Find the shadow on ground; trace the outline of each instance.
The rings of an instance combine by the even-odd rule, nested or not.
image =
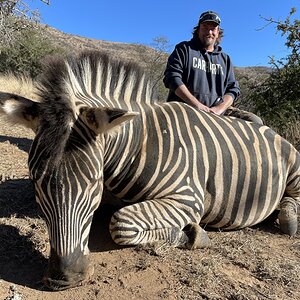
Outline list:
[[[28,179],[11,179],[0,183],[0,218],[9,217],[13,215],[17,217],[24,216],[36,218],[41,216],[41,213],[37,204],[35,200],[34,192],[34,188],[32,182]]]
[[[0,135],[0,142],[4,142],[8,141],[11,145],[12,144],[16,145],[19,149],[28,153],[30,149],[32,142],[32,140],[27,138],[21,138],[11,137]]]
[[[93,220],[90,233],[89,240],[89,247],[91,252],[103,252],[125,248],[116,244],[115,244],[111,237],[109,230],[109,223],[112,215],[117,209],[116,207],[108,204],[103,204],[98,208],[94,214]]]
[[[34,243],[30,240],[28,236],[21,235],[19,231],[16,227],[9,225],[0,225],[0,278],[6,281],[16,284],[40,290],[45,288],[41,282],[47,261],[45,257],[40,252],[35,249]]]

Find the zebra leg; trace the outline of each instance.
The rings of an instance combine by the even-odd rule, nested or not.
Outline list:
[[[296,200],[290,197],[284,197],[281,201],[280,206],[280,210],[278,216],[280,228],[282,232],[291,236],[295,234],[296,234],[298,225],[297,207],[297,203]]]
[[[183,208],[179,202],[167,203],[163,200],[149,200],[124,207],[116,212],[112,217],[110,225],[110,232],[113,239],[117,244],[124,245],[137,245],[148,252],[156,254],[160,254],[169,247],[175,247],[191,249],[201,248],[210,246],[210,241],[205,231],[195,222],[196,218],[187,213],[187,207]]]
[[[145,244],[139,244],[137,250],[143,250],[147,252],[152,255],[160,255],[164,253],[168,248],[172,247],[185,248],[191,250],[202,248],[206,248],[211,246],[211,242],[206,232],[201,228],[199,224],[195,223],[190,223],[181,230],[177,228],[173,228],[171,232],[174,237],[174,231],[176,237],[173,241],[167,238],[166,240],[161,240],[153,242],[149,242]]]

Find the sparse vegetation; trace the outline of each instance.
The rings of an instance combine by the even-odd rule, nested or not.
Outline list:
[[[251,67],[241,68],[237,67],[235,70],[235,75],[238,80],[241,90],[241,94],[235,102],[235,106],[241,109],[254,112],[255,108],[254,100],[249,98],[250,93],[263,81],[264,81],[269,77],[271,72],[271,68],[267,67]]]
[[[63,50],[53,45],[50,40],[46,39],[36,30],[29,29],[24,31],[22,35],[15,40],[12,45],[8,46],[0,46],[0,72],[4,73],[9,72],[16,74],[24,74],[28,75],[33,78],[40,74],[42,69],[42,60],[48,55],[59,53],[63,53]]]
[[[167,38],[162,36],[158,36],[160,37],[155,37],[150,45],[151,48],[147,47],[143,45],[137,45],[139,52],[139,59],[145,66],[147,71],[150,75],[156,86],[157,91],[159,99],[166,99],[167,97],[168,91],[165,87],[162,81],[167,60],[168,56],[168,52],[170,48],[169,42]]]
[[[18,74],[23,74],[31,76],[33,78],[37,76],[41,71],[42,67],[41,60],[48,55],[59,52],[63,52],[63,50],[54,45],[49,39],[42,34],[42,27],[39,26],[40,16],[38,10],[31,10],[25,2],[20,0],[15,1],[9,0],[0,0],[0,72],[4,73],[8,72]],[[47,1],[42,0],[44,3],[50,3]]]
[[[272,19],[268,19],[269,24],[276,24],[278,32],[287,38],[285,45],[290,50],[290,54],[286,57],[276,61],[273,57],[271,60],[272,70],[269,76],[254,88],[248,95],[250,102],[254,104],[254,111],[264,119],[265,123],[294,144],[295,145],[300,145],[300,57],[300,20],[296,19],[292,20],[292,17],[297,10],[292,9],[285,21],[276,21]]]
[[[24,31],[35,28],[40,20],[40,16],[38,11],[30,9],[28,5],[24,1],[20,0],[0,0],[0,41],[1,45],[12,46],[16,40],[21,36]]]

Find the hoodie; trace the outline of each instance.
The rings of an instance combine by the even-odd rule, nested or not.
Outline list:
[[[185,84],[190,92],[202,103],[209,107],[215,106],[225,94],[230,94],[235,100],[240,93],[240,89],[237,81],[234,75],[233,66],[229,56],[223,52],[221,46],[216,46],[213,52],[207,52],[202,46],[198,38],[193,38],[189,41],[185,41],[178,44],[168,59],[163,81],[166,87],[170,90],[167,101],[177,101],[184,102],[179,97],[175,95],[175,91],[180,85]]]

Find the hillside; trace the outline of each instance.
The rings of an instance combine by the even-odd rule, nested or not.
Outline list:
[[[155,55],[157,53],[155,49],[144,45],[138,44],[123,43],[117,42],[113,42],[102,40],[98,40],[84,37],[76,35],[68,34],[51,27],[47,25],[41,25],[42,31],[46,38],[50,39],[53,44],[68,51],[68,52],[73,53],[83,50],[98,50],[107,52],[116,57],[120,57],[129,60],[139,61],[140,63],[144,62],[140,59],[143,58],[145,54],[151,55]],[[258,66],[250,66],[248,67],[236,67],[235,69],[237,76],[243,76],[250,73],[251,77],[256,77],[262,74],[264,75],[270,73],[270,68],[266,66],[264,67]],[[167,60],[168,55],[166,52],[165,56],[165,60]]]
[[[105,41],[103,40],[98,40],[65,33],[62,32],[47,25],[42,25],[42,34],[47,38],[55,45],[66,50],[67,52],[74,53],[84,50],[97,50],[104,51],[109,53],[113,56],[128,60],[139,60],[140,57],[146,53],[150,55],[155,53],[155,50],[149,47],[137,44],[122,43]]]

